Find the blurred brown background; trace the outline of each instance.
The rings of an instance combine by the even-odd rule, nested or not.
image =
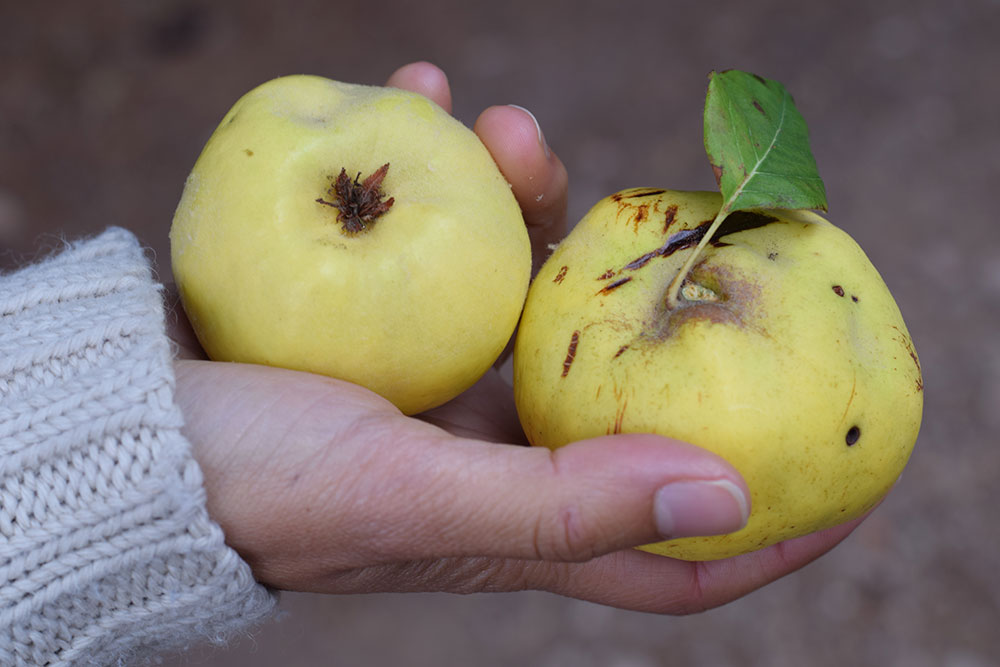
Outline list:
[[[811,127],[814,151],[828,190],[832,218],[863,245],[897,298],[924,364],[927,403],[923,427],[912,462],[891,497],[847,542],[812,566],[726,607],[694,617],[670,618],[625,612],[542,594],[322,597],[285,595],[282,619],[227,651],[196,649],[168,665],[502,665],[650,667],[660,665],[885,665],[975,667],[1000,664],[1000,526],[995,493],[1000,475],[1000,228],[992,202],[1000,175],[1000,2],[987,0],[631,2],[459,1],[308,2],[149,0],[27,2],[0,0],[0,248],[0,267],[17,266],[71,238],[115,224],[133,229],[156,252],[162,277],[169,279],[166,232],[187,171],[218,120],[242,93],[273,76],[304,71],[362,83],[381,83],[397,65],[423,58],[444,66],[453,85],[456,115],[468,124],[490,103],[517,103],[533,110],[571,174],[571,218],[578,219],[597,199],[627,186],[714,188],[701,142],[701,111],[708,71],[736,67],[784,81]]]

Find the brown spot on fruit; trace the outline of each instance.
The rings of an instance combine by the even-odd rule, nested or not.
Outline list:
[[[763,108],[757,100],[752,100],[752,104],[756,110],[760,112],[761,114],[766,116],[766,114]]]
[[[244,149],[244,153],[245,153],[247,157],[253,157],[254,153],[251,149],[247,148],[248,149]]]
[[[616,359],[624,353],[630,346],[631,345],[627,344],[620,347],[612,359]]]
[[[850,428],[847,433],[845,439],[847,445],[852,446],[856,444],[860,438],[861,432],[859,427],[855,425]]]
[[[644,329],[644,334],[652,338],[664,340],[681,331],[686,324],[693,321],[737,327],[759,336],[771,337],[764,325],[766,320],[763,316],[760,299],[761,285],[751,276],[714,264],[697,264],[691,272],[691,281],[714,293],[715,297],[710,301],[699,300],[693,301],[679,300],[678,305],[672,309],[664,298],[658,306],[657,314],[650,326]]]
[[[695,246],[705,234],[708,226],[700,225],[694,229],[688,230],[682,230],[670,236],[664,245],[639,257],[625,265],[624,269],[633,271],[642,267],[654,258],[668,256],[681,249]]]
[[[624,269],[632,271],[637,270],[655,258],[668,256],[679,250],[697,246],[711,225],[714,220],[706,220],[692,229],[685,229],[672,234],[662,246],[645,254],[625,265]],[[729,215],[719,228],[714,238],[711,242],[714,247],[724,247],[728,244],[720,240],[724,236],[761,227],[779,220],[775,217],[755,212],[738,211]]]
[[[678,205],[672,205],[667,208],[665,212],[664,227],[664,233],[667,233],[675,220],[678,209]]]
[[[563,265],[553,280],[553,282],[558,284],[562,282],[568,270],[568,266]]]
[[[622,425],[628,402],[628,398],[626,397],[619,406],[616,416],[615,423],[612,432],[614,434],[620,434],[622,431]]]
[[[597,294],[607,294],[614,290],[631,281],[633,277],[629,276],[628,277],[622,278],[611,283],[600,290]]]
[[[616,272],[612,269],[608,269],[596,279],[598,280],[606,280],[614,276]]]
[[[900,331],[898,327],[892,326],[900,335],[900,343],[904,346],[916,367],[918,378],[918,390],[923,390],[922,373],[922,369],[911,339],[906,335]]]
[[[845,421],[848,413],[855,397],[856,397],[857,383],[857,374],[855,369],[852,387],[851,394],[849,398],[842,417],[841,422]]]
[[[845,296],[845,292],[842,286],[838,285],[833,285],[832,289],[838,296],[843,297]]]
[[[646,220],[648,214],[649,206],[648,204],[644,204],[637,207],[633,220],[637,228],[639,224],[640,224]]]
[[[561,377],[566,377],[575,358],[575,357],[580,335],[580,331],[576,330],[572,334],[568,348],[566,357],[563,363],[563,369]]]
[[[853,302],[855,302],[855,303],[859,302],[859,297],[855,296],[857,295],[852,295],[851,297]]]

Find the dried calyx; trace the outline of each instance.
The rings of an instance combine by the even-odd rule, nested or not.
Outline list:
[[[342,223],[345,234],[352,235],[369,230],[375,220],[390,209],[395,199],[391,197],[384,201],[385,194],[381,188],[390,164],[386,163],[364,180],[360,182],[360,171],[352,181],[343,167],[336,179],[332,179],[327,194],[333,201],[317,198],[315,202],[338,209],[337,221]]]

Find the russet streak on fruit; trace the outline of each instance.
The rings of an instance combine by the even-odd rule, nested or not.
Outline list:
[[[601,289],[598,293],[601,294],[607,294],[627,283],[632,280],[632,277],[627,277],[621,278],[613,282]]]
[[[664,227],[664,233],[668,232],[676,217],[678,209],[677,205],[672,205],[667,208],[665,212]]]
[[[652,196],[657,196],[662,194],[667,191],[660,189],[646,189],[627,192],[621,192],[611,195],[610,199],[616,202],[620,202],[625,199],[635,199]]]
[[[713,220],[706,220],[692,229],[686,229],[675,233],[660,247],[641,256],[625,265],[622,269],[632,271],[640,268],[653,259],[659,257],[666,257],[679,250],[689,248],[697,245],[712,224]],[[774,217],[758,213],[741,211],[729,215],[720,227],[715,238],[711,243],[714,247],[723,247],[727,244],[721,240],[724,236],[760,227],[778,221]],[[676,215],[677,206],[672,206],[673,212],[668,214],[671,223]]]
[[[568,348],[566,357],[563,363],[562,377],[566,377],[575,358],[577,346],[579,341],[580,331],[578,330],[573,332]]]

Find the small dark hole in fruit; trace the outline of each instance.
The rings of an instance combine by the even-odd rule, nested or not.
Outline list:
[[[846,443],[848,446],[852,446],[857,443],[860,437],[861,433],[859,426],[852,426],[848,431],[846,435]]]
[[[836,285],[832,287],[833,291],[839,296],[841,297],[845,296],[845,292],[842,286],[838,285]]]

